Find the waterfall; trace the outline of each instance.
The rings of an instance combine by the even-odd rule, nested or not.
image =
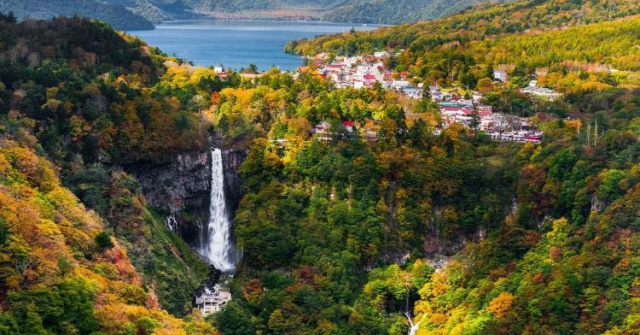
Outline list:
[[[201,252],[209,261],[213,265],[219,270],[226,272],[233,272],[240,255],[232,240],[230,216],[227,210],[226,201],[224,191],[224,173],[222,155],[221,149],[212,149],[211,177],[210,212],[209,221],[207,227],[207,243],[204,243]]]
[[[173,232],[177,232],[177,228],[178,226],[177,221],[174,214],[172,214],[166,218],[165,223],[168,228]]]
[[[421,320],[416,323],[414,323],[409,312],[406,312],[405,315],[407,317],[409,324],[409,330],[408,335],[415,335],[417,332],[420,326],[420,325],[426,316],[426,314],[423,314]]]

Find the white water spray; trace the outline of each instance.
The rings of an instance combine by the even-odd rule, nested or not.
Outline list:
[[[420,320],[416,323],[414,323],[412,319],[410,314],[407,311],[405,314],[409,322],[410,329],[409,330],[408,335],[415,335],[417,332],[420,326],[420,325],[425,318],[427,314],[423,314]]]
[[[224,189],[224,175],[221,149],[212,149],[211,182],[210,217],[207,228],[207,243],[203,244],[201,254],[207,258],[217,269],[227,273],[235,271],[236,262],[240,259],[240,254],[233,243],[231,233],[231,224],[227,210]]]

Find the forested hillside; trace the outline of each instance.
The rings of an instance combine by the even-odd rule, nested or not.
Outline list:
[[[98,0],[0,0],[0,12],[5,13],[13,12],[19,20],[30,19],[50,19],[57,16],[64,16],[71,17],[75,15],[101,20],[110,23],[115,29],[124,30],[137,30],[154,29],[153,24],[147,19],[128,10],[124,6],[110,4],[104,1]]]
[[[240,171],[248,189],[236,217],[236,234],[246,257],[233,294],[237,299],[215,317],[215,323],[223,334],[305,334],[402,334],[407,332],[406,311],[421,325],[418,334],[524,334],[552,332],[571,334],[628,333],[635,325],[637,303],[632,288],[638,275],[632,265],[637,254],[638,231],[634,224],[637,213],[640,91],[621,88],[586,89],[572,95],[570,101],[552,105],[521,95],[528,111],[549,109],[552,113],[530,119],[546,134],[541,146],[493,142],[462,127],[450,127],[437,136],[432,133],[439,117],[427,100],[414,105],[391,93],[344,90],[328,92],[324,82],[309,75],[293,84],[288,77],[273,73],[249,88],[222,90],[216,110],[218,128],[232,138],[256,138]],[[330,120],[333,131],[345,137],[324,143],[309,137],[306,129],[320,120]],[[378,121],[378,140],[372,145],[341,125],[347,119],[363,126]],[[501,99],[512,99],[513,92],[495,90]],[[571,121],[557,117],[569,114],[580,119]],[[276,139],[286,139],[285,147],[272,143]]]
[[[455,43],[464,46],[467,42],[489,39],[495,36],[526,32],[534,33],[538,30],[561,28],[611,20],[621,17],[626,17],[640,13],[640,6],[637,2],[620,0],[611,1],[599,0],[590,1],[580,0],[573,1],[555,0],[527,0],[509,4],[491,5],[473,9],[467,12],[447,17],[436,21],[390,27],[367,32],[327,36],[307,41],[303,40],[289,45],[288,51],[311,55],[321,52],[332,52],[340,54],[370,53],[374,50],[389,49],[393,50],[408,49],[414,53],[423,53],[440,46]],[[416,59],[410,59],[406,65]]]
[[[499,6],[433,22],[316,39],[291,45],[307,55],[327,51],[339,55],[408,49],[388,64],[415,76],[414,80],[451,89],[461,95],[479,89],[495,111],[531,115],[529,121],[546,134],[542,145],[498,143],[468,128],[453,126],[434,133],[434,127],[441,125],[440,114],[428,97],[417,102],[377,88],[371,90],[333,89],[311,70],[296,81],[274,72],[241,89],[224,89],[214,103],[214,124],[231,140],[254,138],[249,157],[240,170],[248,189],[235,220],[238,243],[245,252],[245,262],[235,287],[236,301],[214,318],[222,334],[268,333],[273,334],[404,334],[408,332],[407,312],[417,326],[417,334],[631,334],[637,331],[636,260],[639,231],[637,226],[640,104],[638,86],[638,19],[633,17],[610,22],[599,22],[634,14],[638,9],[635,3],[620,2],[614,12],[606,2],[543,2],[537,1]],[[565,98],[550,102],[521,93],[518,89],[536,77],[541,85],[560,88]],[[311,137],[306,130],[324,120],[329,122],[334,139],[326,142]],[[507,83],[494,81],[493,65],[512,65]],[[364,139],[373,127],[378,135],[374,144]],[[355,135],[345,125],[356,123]],[[564,26],[581,25],[570,29],[556,29]]]
[[[458,0],[452,1],[430,0],[409,1],[371,0],[350,0],[346,1],[330,0],[201,0],[92,0],[85,1],[69,0],[45,1],[41,0],[0,0],[0,12],[13,11],[19,19],[48,19],[59,15],[70,16],[77,15],[102,20],[121,30],[136,30],[153,29],[153,23],[178,19],[215,18],[222,19],[294,19],[323,20],[342,22],[395,24],[436,18],[455,13],[469,6],[485,3],[492,0]]]
[[[135,12],[155,22],[161,20],[199,15],[223,18],[242,18],[242,17],[280,19],[285,18],[320,19],[338,22],[372,23],[395,24],[438,18],[458,12],[468,7],[489,2],[503,2],[504,0],[497,1],[485,0],[456,0],[452,1],[432,0],[397,1],[385,0],[349,0],[345,1],[333,0],[191,0],[172,1],[151,0],[104,0],[108,2],[121,4]]]
[[[191,78],[173,78],[184,73],[179,64],[139,41],[119,34],[106,25],[82,19],[56,19],[52,21],[35,21],[16,24],[8,17],[2,17],[0,40],[0,110],[4,124],[1,130],[4,141],[8,143],[15,141],[53,162],[57,174],[65,187],[75,193],[86,206],[100,215],[105,225],[102,229],[109,231],[127,251],[137,269],[145,289],[155,289],[161,306],[177,316],[189,315],[195,290],[209,278],[209,266],[192,254],[184,242],[166,228],[162,219],[147,206],[139,184],[124,168],[138,162],[150,162],[168,160],[173,153],[197,150],[206,145],[208,135],[198,129],[199,119],[196,113],[204,97],[196,97],[196,89],[210,92],[224,86],[213,78],[213,73],[203,70]]]
[[[511,81],[521,86],[527,85],[537,68],[549,73],[544,79],[547,86],[570,90],[583,84],[588,74],[583,72],[579,81],[572,75],[566,76],[566,68],[606,68],[610,70],[632,71],[629,73],[611,73],[607,76],[618,76],[617,80],[622,80],[637,84],[639,79],[635,72],[639,66],[637,54],[638,19],[633,16],[640,11],[640,4],[623,1],[615,5],[607,1],[575,1],[570,3],[552,0],[548,1],[526,1],[487,8],[481,11],[474,11],[430,22],[379,29],[371,32],[362,32],[320,37],[314,40],[293,41],[286,46],[287,51],[310,55],[325,52],[341,55],[371,54],[375,51],[387,50],[401,53],[389,61],[390,65],[401,71],[408,71],[414,76],[424,81],[446,85],[454,83],[463,87],[475,88],[482,77],[492,78],[492,71],[506,65],[512,75],[520,79]],[[616,18],[625,18],[602,24],[595,23]],[[606,77],[597,80],[606,84]]]
[[[491,2],[508,2],[508,0],[493,1],[487,0],[457,0],[455,1],[443,0],[356,0],[328,11],[324,16],[327,21],[344,22],[367,23],[397,24],[416,22],[422,20],[431,20],[443,17],[457,13],[467,8]]]
[[[30,121],[13,112],[4,116],[0,125],[2,132],[0,155],[0,234],[2,311],[0,315],[0,333],[9,335],[82,334],[215,334],[215,330],[197,314],[183,321],[160,309],[155,292],[146,286],[131,262],[124,247],[114,240],[105,223],[95,212],[88,209],[67,189],[60,184],[55,165],[37,153],[36,139],[24,131],[30,127]]]
[[[575,1],[547,0],[503,4],[431,22],[294,42],[288,49],[310,55],[322,52],[353,54],[385,50],[402,52],[385,64],[398,72],[407,71],[414,84],[435,85],[463,98],[477,91],[494,112],[520,115],[545,136],[539,144],[495,141],[482,131],[455,123],[445,128],[439,105],[426,94],[417,100],[375,84],[371,89],[337,88],[311,66],[294,75],[273,71],[244,78],[230,70],[223,79],[211,69],[197,68],[100,23],[77,18],[15,23],[9,16],[0,17],[0,270],[0,334],[220,334],[225,335],[282,334],[589,334],[637,334],[640,315],[640,105],[637,3],[628,1]],[[141,184],[128,170],[138,164],[166,164],[176,154],[209,150],[211,137],[219,145],[245,151],[248,157],[238,168],[244,192],[233,221],[234,232],[244,257],[229,285],[234,299],[207,320],[191,310],[193,293],[210,275],[210,270],[164,223],[145,198]],[[520,91],[531,79],[562,92],[553,102]],[[505,83],[494,79],[494,68],[508,68]]]

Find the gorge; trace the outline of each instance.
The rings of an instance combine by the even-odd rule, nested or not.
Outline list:
[[[292,73],[275,69],[254,76],[228,69],[223,73],[179,60],[134,37],[113,31],[108,25],[76,17],[18,23],[13,15],[0,15],[0,335],[152,335],[345,335],[556,334],[619,335],[640,333],[640,60],[635,46],[640,45],[640,2],[612,1],[531,0],[510,5],[500,5],[431,22],[296,41],[291,50],[317,59],[325,69],[336,67],[330,53],[371,55],[385,49],[391,77],[404,78],[424,88],[422,97],[410,98],[395,89],[340,87],[312,66]],[[434,85],[460,104],[481,94],[480,104],[502,114],[518,116],[545,133],[538,142],[496,141],[473,122],[446,122],[446,104],[425,88]],[[532,80],[563,95],[549,102],[524,91]],[[508,74],[495,81],[496,68]]]

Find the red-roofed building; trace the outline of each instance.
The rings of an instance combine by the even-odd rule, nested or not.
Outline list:
[[[471,115],[473,114],[473,110],[472,108],[464,107],[442,107],[441,110],[442,113],[448,115],[452,115],[456,114],[463,115]]]
[[[367,74],[363,76],[363,79],[368,82],[373,82],[377,81],[377,79],[375,75],[371,74]]]
[[[442,107],[441,112],[442,116],[450,123],[459,123],[468,124],[471,120],[473,112],[474,112],[472,108],[462,107]]]

